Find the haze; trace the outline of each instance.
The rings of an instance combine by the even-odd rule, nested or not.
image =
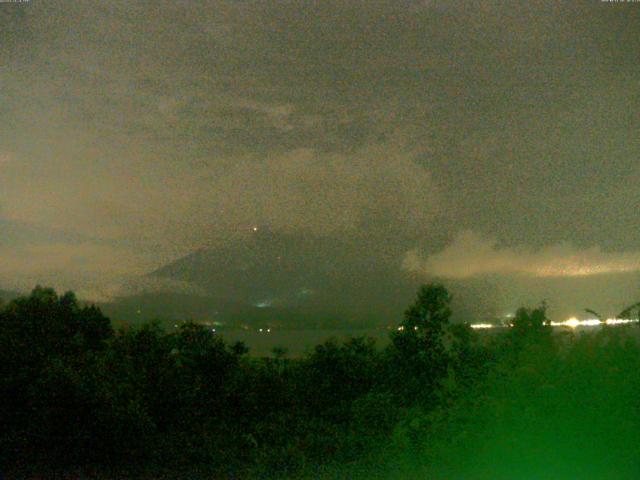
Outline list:
[[[519,305],[547,299],[551,314],[562,316],[597,307],[610,315],[638,297],[640,261],[640,63],[640,10],[631,4],[603,2],[401,1],[79,1],[33,1],[2,6],[0,24],[0,289],[27,290],[39,283],[77,291],[81,299],[105,301],[132,293],[144,277],[147,290],[194,292],[200,287],[178,279],[162,281],[144,276],[195,251],[226,248],[247,241],[257,228],[298,238],[328,238],[357,251],[374,265],[389,264],[416,281],[437,279],[452,287],[458,310],[473,316],[502,315]]]

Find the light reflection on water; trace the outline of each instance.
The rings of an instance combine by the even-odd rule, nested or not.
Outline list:
[[[344,341],[350,338],[363,336],[375,339],[378,347],[386,345],[389,341],[389,334],[395,329],[381,327],[366,329],[316,329],[300,330],[278,329],[272,328],[270,332],[255,330],[228,330],[221,332],[225,340],[230,343],[237,341],[242,341],[248,346],[250,355],[255,356],[271,356],[274,348],[279,347],[285,348],[289,357],[300,356],[312,351],[315,346],[333,337],[340,342]],[[561,322],[551,322],[552,326],[559,330],[574,330],[587,331],[603,325],[620,325],[634,323],[638,324],[637,320],[608,319],[605,323],[594,319],[578,320],[574,318]],[[479,331],[502,331],[508,328],[489,324],[471,324],[471,327]]]

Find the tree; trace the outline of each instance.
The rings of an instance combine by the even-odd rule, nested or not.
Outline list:
[[[444,327],[449,321],[452,312],[450,306],[452,297],[446,288],[440,284],[435,283],[421,286],[418,291],[416,301],[405,312],[405,320],[402,324],[407,327],[418,326],[434,333],[442,333]]]
[[[614,317],[617,319],[633,319],[635,310],[637,312],[636,316],[640,319],[640,302],[637,302],[626,307]],[[586,308],[585,310],[586,312],[594,315],[601,323],[606,325],[606,319],[601,315],[597,312],[592,309]]]
[[[404,319],[397,331],[392,334],[393,355],[395,358],[392,362],[403,372],[402,385],[396,386],[404,391],[408,400],[417,396],[422,397],[424,402],[429,403],[433,401],[438,384],[447,374],[449,361],[444,342],[445,327],[449,324],[451,313],[451,295],[443,285],[435,283],[421,286],[418,291],[416,300],[405,312]]]
[[[31,452],[46,449],[52,459],[70,458],[72,449],[76,452],[84,451],[79,445],[84,444],[92,408],[94,397],[83,385],[84,378],[113,335],[109,320],[96,306],[81,308],[75,295],[70,291],[58,297],[54,289],[37,286],[30,295],[16,298],[0,310],[0,416],[0,422],[7,431],[0,436],[0,442],[8,450],[20,451],[27,455]]]
[[[537,336],[551,331],[550,323],[546,315],[546,303],[544,301],[539,307],[531,309],[530,308],[520,307],[516,312],[512,324],[514,336],[525,337]]]
[[[272,350],[273,355],[276,360],[280,360],[284,359],[287,355],[289,350],[285,347],[281,346],[275,346]]]
[[[443,353],[443,344],[442,340],[445,328],[448,324],[452,312],[450,306],[452,297],[445,287],[440,284],[428,284],[420,287],[415,302],[404,313],[405,318],[394,337],[394,343],[400,344],[414,344],[415,348],[439,354]]]
[[[547,349],[552,347],[553,343],[553,331],[549,320],[546,315],[546,303],[543,301],[541,305],[533,309],[522,307],[517,310],[514,317],[509,334],[506,338],[515,352],[521,352],[534,347],[539,350],[540,348]]]

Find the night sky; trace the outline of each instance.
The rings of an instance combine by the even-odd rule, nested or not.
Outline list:
[[[640,4],[590,1],[241,1],[33,1],[0,4],[0,289],[30,289],[37,281],[60,289],[73,288],[82,298],[102,300],[125,293],[127,282],[191,252],[245,241],[255,227],[289,235],[335,237],[366,252],[372,262],[393,261],[408,274],[468,286],[475,295],[494,296],[496,312],[545,297],[558,312],[581,311],[584,299],[611,312],[640,296],[640,50]]]

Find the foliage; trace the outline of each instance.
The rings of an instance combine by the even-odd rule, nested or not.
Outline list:
[[[438,284],[423,285],[419,290],[415,302],[405,311],[405,317],[398,330],[391,335],[392,346],[389,365],[394,368],[394,372],[388,372],[388,379],[394,379],[392,387],[403,393],[403,397],[410,402],[418,401],[426,405],[433,405],[436,401],[440,383],[446,376],[452,360],[445,344],[445,331],[449,324],[451,296],[443,286]]]
[[[640,448],[635,440],[640,432],[640,350],[632,328],[622,327],[587,335],[554,335],[546,317],[545,306],[519,310],[510,329],[492,338],[480,336],[466,325],[449,325],[451,297],[443,286],[423,285],[387,347],[379,348],[371,338],[358,337],[342,342],[330,338],[304,357],[289,357],[285,348],[274,348],[274,357],[252,358],[243,343],[230,344],[201,325],[186,323],[170,334],[154,323],[135,329],[113,331],[107,318],[94,306],[81,306],[71,292],[58,297],[54,290],[38,287],[28,296],[13,300],[0,308],[0,460],[13,479],[38,474],[54,478],[59,471],[85,471],[90,478],[509,478],[637,478],[640,468]]]

